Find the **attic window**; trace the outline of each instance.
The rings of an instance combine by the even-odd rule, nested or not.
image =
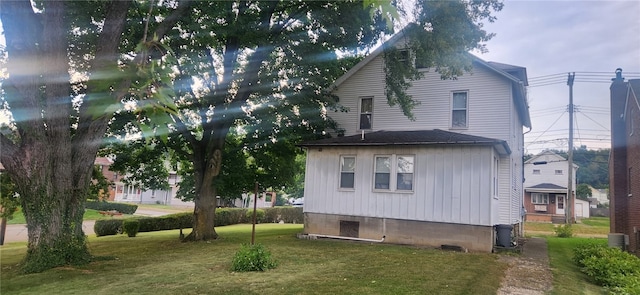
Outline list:
[[[468,123],[468,107],[467,92],[453,92],[452,97],[452,128],[467,128],[468,126],[467,121]]]
[[[541,173],[540,170],[541,169],[534,169],[533,172],[533,174],[537,175]]]
[[[558,175],[562,175],[563,174],[563,170],[555,170],[555,174]]]
[[[361,97],[360,100],[359,126],[361,130],[367,130],[372,128],[372,119],[373,101],[373,97]]]
[[[408,65],[410,57],[409,50],[405,49],[403,49],[398,51],[398,61],[403,64]]]

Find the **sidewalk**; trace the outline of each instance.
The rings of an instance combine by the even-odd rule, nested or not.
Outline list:
[[[4,242],[5,244],[15,242],[26,242],[28,239],[27,229],[26,224],[14,224],[12,225],[7,225]],[[137,209],[134,215],[139,216],[161,216],[175,213],[183,211],[184,208],[174,210],[170,209],[156,209],[144,207],[146,208]],[[95,236],[94,228],[95,220],[87,220],[83,222],[83,229],[84,233],[88,236]]]

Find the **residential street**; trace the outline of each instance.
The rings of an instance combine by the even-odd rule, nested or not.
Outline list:
[[[7,225],[4,243],[21,242],[26,242],[28,238],[26,224],[15,224],[13,225]],[[180,212],[181,209],[177,210],[168,209],[157,209],[149,208],[149,206],[145,206],[145,208],[141,208],[137,209],[134,215],[141,216],[161,216],[175,213]],[[87,220],[83,222],[83,230],[87,236],[95,236],[94,228],[95,220]]]

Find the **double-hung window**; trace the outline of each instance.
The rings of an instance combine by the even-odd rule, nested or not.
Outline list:
[[[464,91],[458,92],[453,92],[452,97],[452,112],[451,123],[452,121],[451,128],[468,128],[468,92]]]
[[[374,189],[390,189],[391,161],[391,157],[387,156],[376,156],[375,159]]]
[[[397,179],[396,186],[397,190],[405,190],[409,191],[413,190],[414,160],[413,156],[397,156]]]
[[[413,190],[414,178],[414,156],[408,155],[382,155],[375,157],[374,178],[374,189],[379,190],[411,191]],[[396,177],[392,177],[393,174]]]
[[[533,204],[548,204],[549,202],[549,195],[546,193],[532,193],[531,198]]]
[[[361,97],[360,99],[359,126],[361,130],[365,130],[372,129],[372,123],[373,101],[373,97]]]
[[[356,161],[356,156],[340,156],[340,189],[354,189]]]

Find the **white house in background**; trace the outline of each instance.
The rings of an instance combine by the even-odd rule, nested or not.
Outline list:
[[[175,196],[179,186],[180,178],[175,171],[171,171],[169,175],[168,182],[170,186],[168,190],[142,190],[138,187],[134,185],[126,184],[123,176],[108,169],[113,162],[108,157],[97,157],[94,163],[100,170],[107,180],[112,183],[109,188],[109,200],[119,202],[127,202],[143,204],[159,204],[179,206],[186,206],[191,207],[195,205],[192,201],[185,202]]]
[[[589,185],[589,189],[591,190],[592,195],[589,200],[594,199],[592,200],[596,201],[591,203],[591,207],[596,208],[598,204],[609,205],[608,189],[598,189],[593,187]]]
[[[564,223],[566,219],[565,215],[568,201],[567,195],[568,189],[568,160],[561,156],[551,151],[543,151],[525,162],[524,167],[525,183],[524,203],[526,211],[526,217],[527,221],[551,222],[558,223]],[[589,218],[589,201],[574,199],[574,218]],[[578,166],[573,163],[572,183],[573,181],[572,192],[575,197],[576,181],[576,177]]]
[[[523,144],[523,127],[531,127],[525,90],[527,82],[526,68],[484,61],[473,56],[473,71],[453,80],[444,80],[432,69],[421,69],[425,74],[423,79],[415,81],[408,91],[419,104],[414,110],[415,121],[408,120],[398,107],[389,107],[386,98],[382,46],[333,83],[334,92],[340,99],[340,103],[351,111],[328,113],[345,131],[344,136],[303,143],[307,153],[304,196],[305,234],[379,240],[385,237],[383,242],[432,246],[453,245],[476,251],[492,251],[496,241],[495,225],[517,229],[522,222]],[[386,45],[405,49],[405,40],[396,34]]]

